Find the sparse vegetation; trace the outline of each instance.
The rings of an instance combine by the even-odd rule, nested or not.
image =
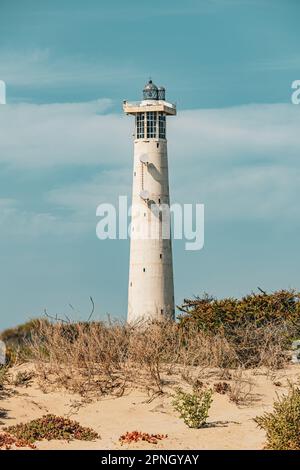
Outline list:
[[[34,362],[38,381],[44,390],[60,387],[76,392],[83,396],[90,395],[100,396],[106,394],[122,395],[125,390],[133,386],[146,387],[150,393],[162,393],[169,376],[178,372],[186,375],[194,368],[221,368],[225,375],[229,368],[238,370],[263,366],[273,370],[284,366],[290,358],[288,351],[292,339],[298,336],[300,330],[299,323],[299,295],[292,291],[280,291],[273,294],[260,293],[250,295],[240,300],[236,299],[215,300],[206,296],[201,299],[187,300],[181,308],[182,313],[179,322],[148,323],[147,327],[125,325],[117,322],[70,322],[66,320],[49,319],[35,320],[17,328],[4,331],[1,337],[13,351],[14,357],[23,357]],[[236,402],[242,393],[235,385],[232,392],[232,400]],[[17,382],[26,384],[26,378],[19,376]]]
[[[200,428],[204,426],[208,417],[208,412],[210,408],[212,401],[212,390],[208,389],[199,391],[198,393],[187,393],[182,390],[178,388],[175,395],[173,397],[173,401],[172,403],[175,410],[179,412],[180,416],[183,420],[186,425],[191,428]]]
[[[274,402],[274,412],[266,413],[262,416],[254,418],[259,427],[265,430],[267,438],[266,448],[272,450],[300,450],[300,388],[294,385],[290,385],[290,389],[288,395],[280,397]]]
[[[60,389],[79,394],[68,417],[82,404],[104,395],[120,396],[131,389],[142,388],[150,394],[144,403],[149,403],[155,398],[165,392],[173,394],[173,407],[187,426],[193,428],[200,428],[206,425],[213,393],[227,395],[224,401],[246,406],[254,400],[262,399],[259,393],[253,394],[254,380],[257,374],[262,374],[277,387],[284,387],[276,370],[285,366],[291,359],[291,342],[300,337],[299,296],[292,291],[280,291],[273,294],[252,294],[240,300],[234,299],[217,300],[206,297],[185,302],[178,322],[150,322],[146,325],[129,325],[118,322],[74,322],[56,317],[33,321],[2,333],[1,339],[5,341],[10,356],[5,366],[0,367],[0,397],[3,407],[0,411],[0,417],[5,420],[10,409],[4,401],[20,391],[14,387],[29,386],[35,380],[45,392]],[[55,415],[46,415],[39,419],[7,428],[0,436],[0,448],[14,448],[20,446],[34,446],[34,442],[43,439],[74,439],[91,440],[99,437],[95,431],[81,427],[78,423]],[[267,449],[299,449],[299,389],[293,388],[287,397],[278,400],[274,405],[274,411],[256,419],[257,424],[267,432]],[[154,444],[166,436],[133,431],[120,436],[120,444],[142,441]],[[23,366],[10,370],[11,365],[30,361],[30,366]],[[49,408],[34,403],[34,406],[47,412]],[[215,425],[223,426],[221,421]]]

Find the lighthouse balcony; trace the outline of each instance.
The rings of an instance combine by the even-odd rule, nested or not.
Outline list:
[[[123,101],[123,109],[126,114],[130,114],[134,115],[138,113],[152,111],[156,111],[165,113],[167,115],[176,115],[176,105],[165,101],[153,100],[145,100],[138,102],[133,102]]]

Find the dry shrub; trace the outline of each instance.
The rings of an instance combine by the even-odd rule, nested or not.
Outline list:
[[[32,336],[31,343],[31,352],[35,359],[35,364],[41,383],[55,386],[59,384],[67,389],[83,394],[92,391],[102,394],[113,392],[117,394],[122,394],[129,376],[127,372],[128,364],[128,349],[130,338],[129,329],[121,326],[112,324],[107,326],[102,323],[73,323],[67,324],[58,322],[54,324],[41,322],[39,331]]]
[[[18,371],[13,381],[13,385],[18,386],[23,386],[27,387],[31,384],[34,377],[34,372],[32,371]]]
[[[39,381],[42,387],[46,390],[51,386],[55,387],[60,386],[83,395],[91,394],[98,395],[110,394],[121,395],[128,387],[143,387],[152,392],[162,392],[170,374],[183,374],[187,376],[196,369],[213,368],[221,368],[226,371],[233,368],[251,368],[261,366],[272,368],[282,367],[286,360],[285,349],[287,342],[287,331],[283,325],[270,324],[263,326],[255,327],[252,323],[236,326],[228,333],[221,329],[215,332],[199,330],[196,324],[192,323],[184,325],[172,322],[153,322],[146,325],[129,326],[114,322],[89,322],[70,323],[41,321],[33,334],[28,344],[30,355],[34,360]],[[196,378],[191,376],[191,380],[199,380],[199,372]],[[236,396],[243,393],[236,391]]]
[[[277,369],[283,367],[287,360],[287,349],[290,345],[289,338],[293,335],[293,330],[284,323],[277,323],[271,322],[262,326],[257,326],[250,322],[243,325],[236,326],[229,332],[223,334],[231,346],[234,350],[236,359],[235,364],[245,368],[257,367],[264,366],[271,369]]]
[[[244,405],[249,404],[252,400],[252,392],[254,384],[250,378],[246,376],[244,371],[242,369],[238,369],[232,373],[232,380],[229,391],[229,400],[239,405]]]

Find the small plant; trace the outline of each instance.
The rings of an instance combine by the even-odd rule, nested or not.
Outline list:
[[[16,375],[16,376],[13,382],[15,386],[26,386],[26,387],[30,385],[34,377],[34,373],[33,372],[23,371],[25,372],[19,371]]]
[[[226,394],[226,393],[231,391],[231,385],[226,382],[218,382],[214,384],[214,391],[220,394]]]
[[[69,441],[74,439],[86,441],[91,441],[100,437],[96,432],[89,428],[82,427],[78,422],[68,419],[50,414],[46,414],[41,418],[25,423],[23,423],[3,429],[5,432],[27,442],[32,443],[36,441],[40,441],[44,439],[49,440],[65,440]]]
[[[128,444],[133,443],[135,443],[139,441],[144,441],[153,444],[157,444],[159,440],[160,440],[164,439],[168,437],[167,435],[159,434],[153,434],[145,433],[137,431],[132,431],[134,432],[126,432],[124,435],[120,436],[119,441],[122,445],[128,443]]]
[[[274,408],[273,412],[267,413],[254,419],[258,426],[264,430],[265,430],[267,437],[266,449],[275,450],[300,450],[300,388],[290,384],[290,389],[288,395],[279,398],[273,403]]]
[[[212,389],[203,390],[199,390],[198,393],[187,393],[178,388],[175,395],[173,396],[173,400],[172,404],[175,410],[179,412],[180,416],[188,427],[193,428],[200,428],[204,426],[208,417],[208,412],[212,403]]]

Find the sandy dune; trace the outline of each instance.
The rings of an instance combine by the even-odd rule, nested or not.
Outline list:
[[[166,387],[166,394],[157,397],[149,403],[149,397],[146,392],[135,390],[119,398],[108,397],[88,403],[77,404],[82,400],[79,396],[61,391],[47,393],[43,393],[35,383],[27,387],[10,387],[12,393],[2,397],[0,401],[0,428],[39,417],[46,413],[50,413],[67,416],[77,420],[84,426],[91,427],[100,434],[101,439],[93,442],[74,441],[69,443],[64,441],[41,442],[36,444],[39,449],[122,449],[127,448],[158,449],[262,449],[265,438],[264,432],[258,429],[252,418],[272,408],[273,399],[287,390],[287,380],[297,382],[300,377],[300,367],[295,365],[271,375],[261,371],[249,371],[249,376],[254,384],[246,404],[238,405],[230,401],[227,395],[215,393],[207,427],[198,430],[190,429],[181,421],[173,410],[171,404],[171,389]],[[160,442],[156,445],[143,443],[121,446],[118,440],[122,433],[135,430],[151,433],[168,434],[168,438]],[[206,381],[211,385],[220,380],[212,371],[206,376]],[[14,373],[21,368],[15,368]]]

